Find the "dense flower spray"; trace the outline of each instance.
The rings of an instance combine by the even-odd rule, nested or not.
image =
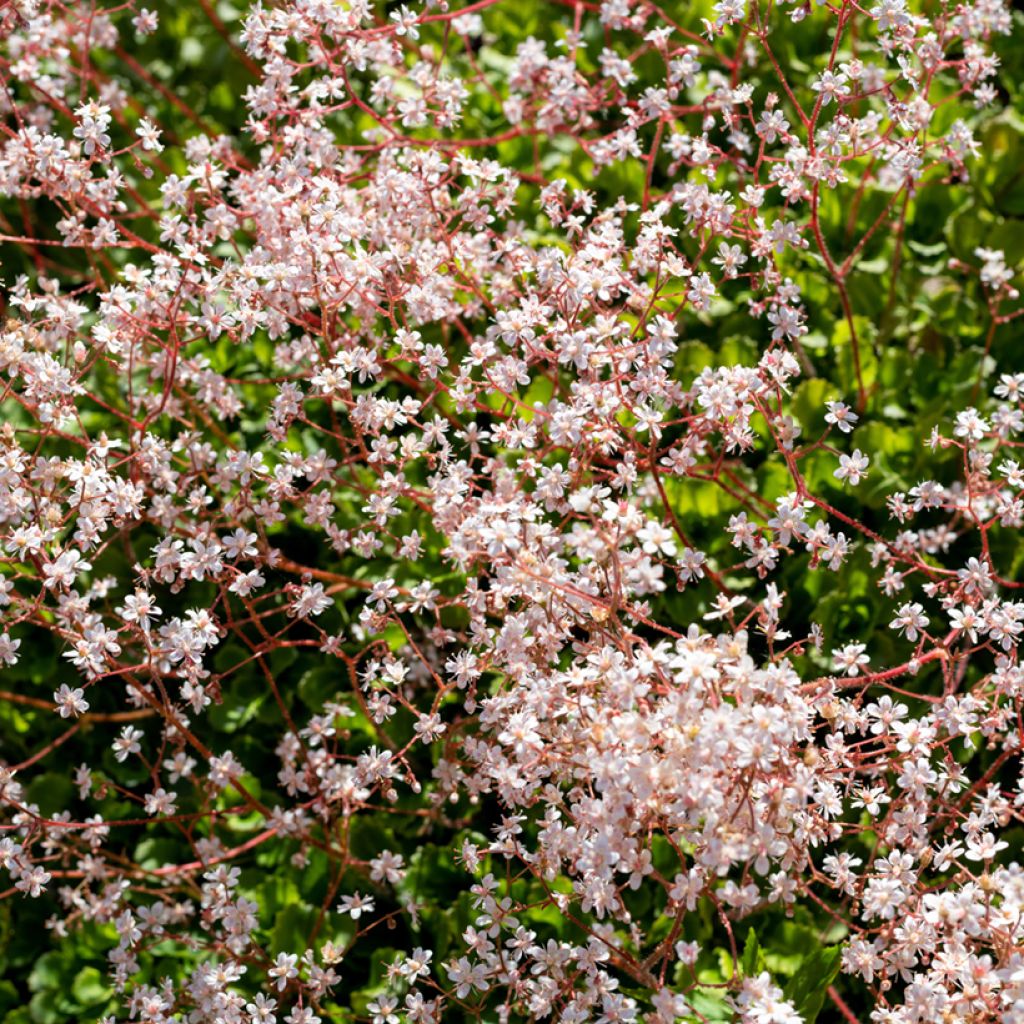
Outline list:
[[[850,277],[882,234],[903,245],[911,205],[927,190],[955,187],[979,161],[978,127],[999,111],[997,46],[1012,26],[1003,0],[937,4],[717,0],[695,26],[646,0],[550,4],[559,45],[531,37],[503,53],[486,20],[505,0],[381,8],[360,0],[294,0],[251,7],[230,44],[252,74],[240,135],[216,134],[194,114],[188,137],[173,136],[90,52],[127,54],[160,22],[142,7],[17,0],[0,10],[0,193],[5,207],[0,238],[27,256],[26,272],[9,277],[0,346],[0,681],[46,642],[60,652],[46,686],[0,685],[0,703],[53,716],[57,730],[28,757],[0,764],[0,859],[10,900],[53,900],[53,933],[103,925],[119,1019],[207,1024],[334,1021],[353,951],[393,928],[411,940],[391,953],[374,1000],[346,1011],[376,1024],[454,1019],[610,1022],[728,1019],[785,1024],[813,1013],[797,988],[783,990],[742,921],[766,909],[810,907],[831,924],[837,966],[867,991],[876,1024],[1024,1022],[1024,869],[1008,847],[1021,816],[1022,585],[998,554],[1024,522],[1024,373],[1004,372],[955,408],[952,420],[898,427],[939,469],[893,489],[871,430],[876,325],[858,313]],[[882,646],[835,619],[792,636],[779,572],[795,560],[823,586],[852,560],[861,560],[889,626]],[[468,923],[441,948],[415,941],[438,933],[406,850],[360,822],[390,820],[457,837]],[[983,246],[950,268],[983,297],[988,338],[1019,315],[1015,271],[1001,251]],[[314,913],[293,933],[261,915],[248,872],[255,862],[300,875],[311,864]],[[249,687],[237,731],[260,722],[277,747],[252,764],[211,727],[237,686]],[[735,360],[692,362],[691,331],[728,320],[752,340]],[[839,251],[825,236],[838,188],[874,212]],[[721,981],[709,980],[690,922],[704,915],[733,965]],[[815,25],[827,44],[812,68],[780,49],[792,23]],[[31,781],[64,763],[66,805],[41,813]],[[828,345],[847,372],[845,394],[823,388],[815,365]],[[77,766],[67,755],[86,734],[103,734],[107,757]],[[619,200],[600,204],[586,182],[619,173]],[[171,948],[196,958],[183,979],[158,966]],[[125,836],[159,826],[179,844],[143,847]],[[315,665],[299,682],[280,674],[295,654]],[[858,494],[886,493],[882,515],[864,512]],[[831,342],[810,328],[824,314],[837,322]],[[809,265],[830,289],[808,294]],[[834,1011],[857,1020],[833,988]]]

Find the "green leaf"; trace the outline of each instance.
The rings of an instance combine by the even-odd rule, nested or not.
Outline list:
[[[36,963],[28,979],[28,988],[34,992],[45,990],[56,986],[61,978],[62,961],[60,955],[55,950],[44,954]]]
[[[0,983],[0,1014],[20,1004],[20,999],[16,988],[12,982],[8,980],[2,980]]]
[[[270,948],[272,954],[283,952],[302,954],[305,950],[317,918],[317,909],[310,904],[301,901],[290,904],[276,914]]]
[[[713,1022],[722,1022],[731,1021],[734,1016],[722,994],[712,989],[699,989],[688,994],[687,998],[694,1011],[700,1014],[702,1020]]]
[[[169,838],[148,837],[141,840],[136,847],[135,858],[141,868],[148,870],[157,869],[169,864],[175,864],[180,860],[182,852],[182,843]]]
[[[830,946],[815,950],[806,957],[784,990],[784,997],[791,1002],[806,1024],[813,1024],[822,1008],[827,990],[840,969],[842,946]]]
[[[944,253],[947,249],[945,241],[940,241],[933,243],[924,243],[913,240],[909,240],[907,244],[913,252],[926,258],[934,258]]]
[[[821,378],[804,380],[795,390],[790,404],[793,417],[803,428],[805,439],[809,439],[825,427],[824,416],[826,412],[825,403],[836,396],[837,390],[833,384]]]
[[[744,977],[756,977],[764,968],[764,958],[757,935],[754,928],[750,927],[747,935],[741,960],[742,973]]]
[[[110,998],[112,990],[106,982],[101,972],[96,967],[86,967],[79,971],[72,982],[71,993],[75,1000],[83,1007],[93,1007],[104,1003]]]

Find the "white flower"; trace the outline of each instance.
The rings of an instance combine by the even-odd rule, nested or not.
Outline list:
[[[297,595],[289,608],[289,613],[300,618],[317,616],[333,604],[331,598],[325,594],[323,583],[316,583],[302,586],[298,591]]]
[[[358,920],[363,913],[372,913],[375,907],[375,902],[373,897],[356,893],[350,896],[343,896],[341,901],[337,908],[338,913],[348,914],[354,920]]]
[[[828,410],[824,418],[826,422],[836,426],[844,433],[850,433],[860,417],[843,403],[838,401],[830,401],[825,404]]]
[[[62,684],[53,694],[57,710],[62,718],[76,717],[88,710],[89,704],[84,698],[84,690],[80,688],[71,688],[66,684]]]
[[[44,586],[49,589],[59,588],[68,588],[75,582],[77,574],[89,571],[92,567],[90,563],[82,558],[81,554],[76,550],[68,550],[62,553],[54,561],[43,566]]]
[[[950,619],[951,629],[966,632],[972,643],[977,643],[977,630],[985,628],[984,619],[978,614],[977,610],[971,607],[949,609],[948,615]]]
[[[686,582],[696,579],[702,579],[705,573],[704,568],[706,561],[706,556],[703,552],[686,547],[681,555],[679,575]]]
[[[162,151],[164,147],[160,141],[160,131],[152,122],[145,118],[141,118],[135,133],[141,141],[142,150],[158,153]]]
[[[989,424],[980,416],[975,408],[970,407],[957,415],[954,430],[954,435],[965,439],[969,442],[976,442],[981,440],[990,428]]]
[[[840,480],[847,480],[853,485],[857,485],[866,475],[869,459],[859,449],[855,449],[851,455],[841,454],[839,468],[835,470],[833,475]]]
[[[832,651],[833,661],[837,670],[845,672],[847,676],[854,677],[858,676],[861,670],[869,664],[870,659],[865,653],[865,645],[861,643],[851,643]]]
[[[298,959],[297,955],[283,952],[278,954],[274,966],[270,967],[267,972],[269,978],[276,980],[276,987],[278,991],[283,991],[287,985],[289,979],[297,977],[299,972],[296,966]]]
[[[890,623],[890,628],[905,632],[906,637],[911,641],[916,641],[919,635],[919,631],[927,627],[930,621],[924,613],[923,605],[917,603],[908,603],[901,606],[897,611],[896,616]]]
[[[820,94],[822,106],[827,106],[833,99],[840,100],[850,93],[846,75],[841,72],[834,72],[826,70],[812,84],[812,89]]]
[[[130,725],[124,727],[121,734],[112,745],[115,752],[115,759],[119,762],[124,762],[130,754],[137,754],[141,752],[141,747],[138,741],[142,738],[142,731]]]
[[[175,800],[177,795],[174,791],[169,792],[162,788],[158,788],[154,793],[145,795],[145,809],[147,814],[169,816],[175,814],[176,810]]]
[[[8,632],[4,631],[0,636],[0,662],[8,666],[16,664],[18,660],[18,650],[21,645],[21,640],[11,638]]]
[[[653,555],[660,553],[671,558],[677,551],[674,533],[664,525],[653,520],[649,520],[636,536],[642,543],[642,548],[645,553]]]
[[[390,20],[395,23],[396,27],[395,31],[398,36],[405,36],[412,41],[418,40],[420,34],[417,24],[418,16],[404,5],[397,11],[391,13]]]
[[[397,999],[389,996],[379,996],[376,1000],[368,1003],[367,1008],[372,1015],[372,1024],[399,1024],[400,1018],[398,1014],[394,1012],[397,1006]]]
[[[979,837],[968,838],[966,858],[973,861],[986,860],[991,860],[1002,850],[1008,848],[1009,844],[1001,840],[997,841],[990,832],[984,832]]]

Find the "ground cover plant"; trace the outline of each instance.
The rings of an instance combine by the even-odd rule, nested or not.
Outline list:
[[[492,0],[398,4],[357,0],[8,1],[0,18],[0,1021],[224,1024],[444,1022],[1024,1023],[1024,673],[1017,653],[1024,626],[1024,369],[1020,265],[1024,262],[1024,25],[1008,3],[923,0]]]

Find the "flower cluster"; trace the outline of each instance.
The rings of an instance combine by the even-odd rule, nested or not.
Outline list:
[[[741,920],[810,919],[877,1024],[1024,1022],[1024,870],[1010,846],[1024,810],[1019,532],[1024,524],[1024,374],[996,364],[994,345],[1021,313],[1013,256],[982,244],[933,270],[929,288],[960,280],[986,330],[967,385],[922,427],[880,400],[879,328],[861,310],[856,276],[872,252],[900,261],[921,196],[967,183],[998,105],[998,47],[1013,23],[1004,0],[945,5],[717,1],[698,17],[641,0],[540,6],[558,38],[529,33],[502,50],[506,3],[404,5],[386,14],[364,0],[255,3],[225,46],[249,77],[238,133],[216,131],[185,103],[143,103],[130,92],[118,55],[164,100],[167,89],[130,56],[161,24],[152,9],[19,0],[0,11],[0,201],[0,232],[24,266],[8,279],[0,352],[0,677],[2,710],[34,717],[32,751],[0,762],[0,860],[13,900],[49,900],[53,940],[101,925],[117,1017],[157,1024],[316,1024],[344,1011],[376,1024],[470,1018],[575,1023],[725,1019],[792,1024],[811,1015],[795,975],[742,942]],[[457,853],[454,909],[439,908],[427,853],[441,845]],[[838,599],[851,578],[883,622],[870,634]],[[363,993],[358,956],[375,944],[390,951]],[[780,48],[787,31],[815,39],[812,64]],[[856,1020],[830,976],[824,983],[838,1013]],[[172,977],[170,955],[195,965]]]

